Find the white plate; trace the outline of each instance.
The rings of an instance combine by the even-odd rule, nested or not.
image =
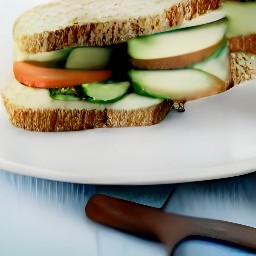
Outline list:
[[[256,125],[256,104],[255,100],[256,90],[256,82],[252,82],[239,88],[235,88],[224,94],[195,102],[189,104],[185,113],[171,113],[161,124],[151,127],[140,128],[102,129],[78,132],[53,134],[32,133],[13,127],[9,122],[4,109],[0,105],[0,168],[14,172],[49,179],[82,183],[136,184],[163,183],[209,179],[231,176],[253,171],[256,166],[256,137],[254,133]],[[48,0],[20,1],[14,0],[6,2],[2,10],[0,45],[1,56],[0,61],[0,86],[6,85],[12,66],[11,56],[12,52],[12,25],[19,14],[31,6]]]
[[[256,137],[255,133],[256,121],[256,80],[232,89],[225,93],[196,101],[187,104],[185,113],[171,112],[164,121],[157,125],[149,127],[129,128],[96,129],[78,132],[62,133],[35,133],[16,128],[10,124],[2,107],[0,111],[0,168],[16,173],[48,179],[78,183],[113,184],[148,184],[180,182],[219,178],[232,176],[250,172],[256,170]]]

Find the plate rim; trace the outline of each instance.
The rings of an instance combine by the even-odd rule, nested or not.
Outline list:
[[[118,177],[116,174],[114,179],[113,176],[103,176],[99,177],[94,175],[90,176],[76,175],[68,173],[62,173],[58,177],[59,171],[51,169],[35,167],[3,160],[0,157],[0,168],[4,171],[20,175],[28,176],[36,178],[50,180],[60,182],[83,184],[108,185],[153,185],[170,184],[201,181],[233,177],[250,173],[256,171],[256,157],[221,165],[211,166],[212,167],[189,168],[179,169],[180,176],[176,174],[174,179],[169,176],[173,176],[173,172],[158,172],[153,175],[149,175],[145,178],[141,179],[140,176],[131,176],[128,181],[126,176],[119,175]],[[194,177],[183,177],[188,172],[192,172]],[[51,176],[47,174],[51,172]]]

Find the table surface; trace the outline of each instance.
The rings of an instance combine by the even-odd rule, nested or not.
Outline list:
[[[159,198],[152,197],[152,193],[157,195],[163,188],[170,192],[172,188],[168,186],[141,186],[137,187],[121,186],[103,186],[83,185],[42,180],[0,171],[0,230],[0,239],[1,243],[0,254],[9,256],[24,255],[77,255],[103,256],[110,255],[147,255],[162,256],[166,255],[164,247],[158,243],[141,239],[94,223],[85,217],[84,208],[88,199],[95,193],[101,193],[127,197],[132,200],[147,204],[155,200],[159,203]],[[175,192],[166,206],[165,211],[175,213],[230,221],[256,227],[256,221],[255,217],[256,209],[255,197],[256,189],[256,174],[253,173],[245,176],[220,180],[175,185]],[[205,241],[190,240],[177,247],[175,255],[207,255],[224,255],[254,255],[235,248],[228,247],[223,245]]]

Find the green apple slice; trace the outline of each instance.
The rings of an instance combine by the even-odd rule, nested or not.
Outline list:
[[[205,25],[171,31],[148,36],[139,37],[128,40],[128,52],[131,57],[135,59],[156,59],[177,56],[199,51],[217,44],[223,40],[227,27],[227,21],[225,18],[218,21],[211,23]]]
[[[209,58],[201,62],[194,64],[192,67],[209,73],[214,75],[223,81],[226,82],[228,81],[230,73],[230,71],[229,50],[227,44],[226,44],[221,47]]]
[[[243,35],[256,34],[256,2],[248,2],[226,1],[222,3],[222,10],[227,17],[228,17],[229,23],[227,34],[228,37],[232,37],[239,36]]]
[[[77,48],[74,48],[69,55],[69,56],[66,62],[65,68],[68,69],[80,69],[97,70],[106,68],[110,61],[112,53],[112,48],[108,47],[81,47]]]
[[[21,51],[15,43],[14,48],[14,60],[17,61],[33,61],[43,63],[54,63],[62,61],[66,59],[72,48],[68,48],[60,50],[50,52],[46,52],[34,54],[26,54]]]
[[[215,76],[203,71],[194,69],[181,69],[177,70],[166,70],[154,71],[136,70],[132,70],[128,72],[135,90],[138,94],[151,96],[159,98],[170,99],[176,101],[187,101],[196,99],[212,95],[217,94],[225,90],[225,83]]]

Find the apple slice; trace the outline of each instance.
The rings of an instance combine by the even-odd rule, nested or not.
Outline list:
[[[204,97],[220,93],[225,91],[226,87],[225,83],[217,77],[206,72],[200,70],[192,69],[181,69],[177,70],[162,70],[158,71],[132,70],[128,72],[135,90],[138,94],[150,96],[160,98],[166,99],[170,99],[174,101],[186,101],[193,100]]]
[[[256,5],[255,1],[249,2],[227,1],[223,1],[222,6],[222,10],[224,14],[228,17],[228,25],[227,37],[231,37],[244,36],[252,34],[256,34],[256,25],[255,27],[256,19]]]
[[[60,50],[49,52],[45,52],[34,54],[26,54],[22,52],[19,48],[17,44],[14,44],[14,61],[27,61],[43,63],[56,63],[65,60],[69,54],[72,48],[67,48]]]
[[[230,62],[229,49],[227,45],[228,44],[225,44],[217,50],[211,57],[201,62],[197,63],[193,65],[193,68],[201,70],[209,73],[214,75],[219,78],[224,82],[228,82],[230,74]]]
[[[185,55],[189,58],[189,54],[199,52],[204,55],[204,59],[205,58],[209,57],[219,45],[219,43],[223,40],[227,27],[227,20],[225,18],[221,19],[221,20],[204,25],[188,28],[170,31],[153,35],[134,38],[128,41],[128,52],[130,56],[134,59],[148,60],[166,58],[174,57],[178,56]],[[208,49],[206,55],[204,50],[204,49]],[[198,57],[194,60],[197,61]],[[200,60],[203,59],[199,57]]]
[[[188,67],[196,63],[201,62],[206,59],[210,57],[209,56],[213,55],[216,50],[220,47],[221,43],[220,41],[219,43],[204,49],[198,51],[176,56],[164,58],[152,59],[131,59],[130,61],[134,67],[139,68],[137,69],[158,70],[175,69]]]
[[[69,56],[66,62],[65,68],[68,69],[81,69],[96,70],[103,69],[107,67],[110,61],[112,53],[112,48],[108,47],[77,47],[79,48],[74,48],[69,55]]]

